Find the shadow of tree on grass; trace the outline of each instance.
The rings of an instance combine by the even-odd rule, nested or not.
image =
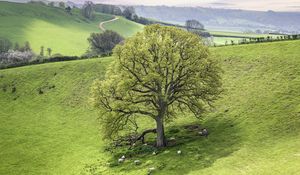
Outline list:
[[[234,123],[220,114],[219,115],[205,121],[201,127],[207,127],[210,133],[208,138],[199,135],[197,130],[192,131],[185,128],[187,124],[178,126],[173,126],[166,129],[166,135],[168,138],[175,137],[176,143],[166,148],[157,150],[159,154],[155,155],[150,153],[138,154],[128,157],[124,163],[120,164],[117,163],[116,155],[112,155],[113,166],[109,167],[108,171],[113,174],[147,174],[148,169],[151,167],[155,167],[153,174],[165,174],[163,175],[172,174],[186,174],[192,171],[199,170],[210,167],[215,161],[229,156],[236,151],[239,150],[241,140],[240,139],[240,130]],[[135,165],[133,160],[140,160],[142,165]],[[176,153],[181,150],[181,154]],[[174,133],[174,130],[180,131]],[[188,123],[192,125],[196,123]],[[96,169],[96,166],[91,168]]]

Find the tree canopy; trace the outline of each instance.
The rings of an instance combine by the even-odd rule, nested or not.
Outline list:
[[[0,53],[2,53],[7,52],[10,48],[11,50],[12,44],[13,43],[9,40],[5,38],[0,38]]]
[[[134,15],[135,15],[135,11],[134,7],[128,6],[130,7],[126,7],[123,12],[123,16],[127,19],[132,20]]]
[[[209,56],[208,48],[203,45],[200,37],[196,35],[174,27],[165,27],[158,25],[151,25],[146,27],[143,32],[137,34],[133,37],[126,40],[124,44],[116,46],[114,50],[114,55],[115,59],[108,69],[104,80],[98,80],[94,82],[92,89],[92,97],[94,105],[101,110],[102,127],[107,138],[113,138],[117,136],[119,132],[128,127],[132,124],[136,124],[136,118],[141,117],[148,117],[152,119],[156,122],[157,146],[162,147],[166,146],[166,141],[164,133],[164,123],[182,115],[178,115],[188,112],[192,112],[197,117],[201,117],[205,110],[210,107],[217,98],[221,91],[220,70],[217,63]]]
[[[189,30],[198,29],[203,30],[204,29],[204,25],[198,21],[196,20],[187,20],[185,24],[188,31]]]
[[[122,41],[125,39],[122,36],[115,32],[110,30],[107,30],[102,33],[92,33],[88,39],[90,46],[92,52],[98,55],[110,55],[114,47]]]
[[[82,15],[86,18],[89,19],[93,19],[94,17],[94,5],[92,1],[86,1],[83,6],[81,10]]]

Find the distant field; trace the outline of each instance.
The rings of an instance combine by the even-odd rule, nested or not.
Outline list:
[[[0,161],[0,174],[10,175],[71,174],[89,175],[96,174],[114,175],[119,174],[127,175],[146,174],[148,167],[157,167],[156,174],[166,175],[183,174],[195,175],[204,174],[238,175],[243,174],[247,175],[268,174],[276,175],[289,174],[298,174],[300,158],[299,148],[300,144],[300,90],[300,41],[285,41],[281,42],[210,48],[211,53],[219,61],[224,72],[223,81],[225,90],[223,96],[215,105],[215,110],[200,121],[191,118],[186,113],[186,117],[168,124],[166,130],[168,138],[174,136],[179,139],[190,139],[188,142],[161,152],[156,156],[151,155],[135,157],[126,160],[124,164],[113,167],[109,167],[108,163],[112,157],[110,153],[103,151],[106,144],[102,139],[97,121],[98,113],[89,105],[89,89],[94,79],[103,79],[107,67],[114,58],[105,58],[53,63],[0,70]],[[190,132],[183,131],[174,134],[170,131],[195,122],[208,128],[211,134],[208,139],[200,138],[194,139]],[[154,126],[151,122],[144,120],[144,126],[150,128]],[[136,159],[141,160],[142,164],[136,167],[132,162]],[[183,151],[182,155],[175,154],[178,149]]]
[[[102,32],[98,27],[100,22],[113,19],[112,15],[98,13],[94,20],[90,21],[83,18],[80,14],[79,10],[72,10],[73,15],[67,14],[63,9],[35,4],[26,4],[16,3],[0,2],[0,37],[4,37],[16,42],[24,43],[26,41],[30,42],[35,52],[39,53],[41,46],[53,48],[53,53],[60,53],[66,55],[81,55],[87,50],[88,46],[87,39],[92,32]],[[139,25],[122,19],[122,22],[117,24],[113,24],[113,28],[125,36],[131,35],[141,28]],[[127,23],[131,25],[126,26]]]
[[[231,37],[213,37],[214,44],[215,42],[217,46],[218,45],[225,45],[225,44],[227,41],[227,45],[231,45],[232,44],[231,41],[234,41],[234,44],[236,44],[243,38],[239,38],[233,37],[235,38]]]
[[[233,32],[215,31],[208,31],[213,37],[214,38],[214,42],[218,45],[225,45],[226,41],[230,45],[232,40],[236,44],[244,38],[262,37],[267,38],[265,37],[269,37],[267,36],[274,38],[272,39],[276,39],[278,36],[282,36],[282,35],[264,34],[251,34],[239,32]]]
[[[274,37],[280,36],[282,35],[266,34],[253,34],[238,32],[232,32],[216,31],[210,31],[209,30],[210,34],[215,35],[222,35],[230,37],[230,36],[239,37],[265,37],[269,36]]]

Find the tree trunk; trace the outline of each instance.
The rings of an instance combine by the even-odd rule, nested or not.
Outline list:
[[[163,117],[157,117],[156,121],[157,129],[156,127],[157,135],[157,147],[165,147],[167,145],[164,132],[164,128]]]

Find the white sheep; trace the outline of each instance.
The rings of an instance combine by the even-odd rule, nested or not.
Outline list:
[[[182,152],[183,151],[179,150],[178,149],[177,154],[182,154]]]
[[[152,167],[148,169],[148,174],[150,175],[154,170],[155,172],[155,167]]]
[[[119,160],[118,158],[118,163],[122,163],[126,160],[121,158]]]
[[[176,140],[175,137],[171,137],[170,140],[172,141]]]
[[[135,165],[137,165],[141,164],[141,161],[140,160],[136,160],[134,161]]]

